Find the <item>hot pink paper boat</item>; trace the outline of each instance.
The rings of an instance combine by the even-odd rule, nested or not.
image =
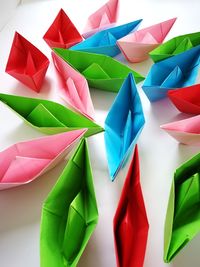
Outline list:
[[[166,36],[169,32],[176,20],[176,18],[171,19],[154,25],[132,33],[118,40],[117,43],[120,49],[128,61],[135,63],[140,62],[145,60],[149,57],[148,53],[154,49],[162,43]]]
[[[53,135],[32,140],[18,143],[11,146],[5,150],[0,153],[0,190],[2,190],[14,187],[28,183],[32,181],[52,168],[72,149],[72,144],[74,145],[83,135],[86,131],[86,129],[79,130]]]
[[[60,91],[62,97],[67,103],[70,106],[84,115],[88,117],[93,119],[94,117],[94,109],[90,95],[89,89],[87,81],[80,73],[75,70],[61,58],[56,54],[52,51],[52,56],[55,67],[56,68],[59,75],[60,81]]]
[[[188,145],[200,145],[200,115],[199,115],[186,119],[162,125],[160,127],[179,142]]]
[[[119,4],[119,0],[109,0],[108,2],[95,12],[88,17],[88,20],[86,25],[84,29],[84,33],[81,35],[85,38],[87,38],[89,37],[95,33],[104,29],[106,29],[112,27],[116,23],[118,15]]]

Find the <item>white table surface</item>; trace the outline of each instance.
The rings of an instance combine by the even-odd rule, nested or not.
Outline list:
[[[180,145],[158,127],[162,124],[174,120],[188,117],[188,115],[180,114],[167,99],[151,104],[142,91],[140,83],[138,87],[142,101],[146,119],[145,127],[138,141],[139,148],[141,171],[141,182],[150,226],[144,267],[162,267],[166,266],[175,267],[200,267],[199,247],[200,243],[200,236],[195,237],[179,254],[172,263],[166,265],[163,261],[163,230],[168,198],[174,170],[181,164],[199,151],[199,148]],[[77,27],[81,31],[89,14],[95,10],[106,1],[100,0],[69,0],[41,1],[23,1],[13,12],[13,4],[7,7],[12,9],[4,21],[4,26],[0,32],[0,92],[35,97],[52,99],[58,101],[56,76],[52,61],[48,70],[45,82],[39,94],[35,93],[4,72],[15,29],[34,44],[50,58],[50,50],[42,37],[61,7],[65,10]],[[39,241],[41,208],[43,201],[54,184],[64,166],[63,162],[55,168],[35,181],[27,185],[0,192],[0,267],[39,267]],[[89,146],[94,177],[94,181],[99,211],[99,223],[82,256],[78,266],[83,267],[116,267],[113,240],[112,221],[128,166],[122,171],[114,183],[110,182],[105,152],[103,134],[89,138]],[[182,34],[200,30],[199,15],[200,1],[189,0],[145,0],[141,1],[121,0],[119,23],[124,23],[137,19],[144,18],[141,28],[174,17],[179,17],[166,39]],[[0,102],[0,149],[2,150],[18,141],[30,139],[43,135],[26,125],[21,119],[4,105]],[[93,89],[91,89],[91,94],[96,113],[96,120],[102,125],[116,94]],[[146,75],[152,63],[151,59],[142,63],[130,65],[136,70]],[[0,15],[4,12],[7,0],[0,0]],[[118,56],[119,60],[125,61],[122,56]]]

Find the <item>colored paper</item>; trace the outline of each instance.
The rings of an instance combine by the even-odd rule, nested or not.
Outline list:
[[[189,86],[195,83],[197,76],[199,68],[200,58],[200,45],[180,54],[166,59],[162,61],[156,63],[152,66],[142,87],[146,95],[151,102],[159,100],[167,96],[167,90],[174,89]]]
[[[199,115],[186,119],[177,121],[165,124],[160,126],[165,131],[179,142],[188,145],[200,145],[200,115]]]
[[[154,62],[158,62],[159,61],[175,55],[179,54],[188,50],[199,45],[200,45],[200,32],[194,32],[196,33],[192,33],[179,36],[173,38],[166,42],[162,44],[158,47],[149,53],[150,56]]]
[[[117,267],[142,267],[144,260],[149,227],[142,192],[140,182],[140,178],[139,157],[137,145],[136,145],[134,154],[128,171],[119,202],[114,219],[113,226],[114,224],[114,229],[115,249],[116,253]]]
[[[101,54],[107,55],[113,57],[119,54],[121,52],[120,51],[117,45],[117,40],[123,37],[133,31],[137,29],[142,20],[138,20],[128,23],[115,27],[104,30],[97,33],[87,39],[86,40],[71,47],[70,50],[75,50],[88,52],[92,53]]]
[[[92,121],[86,117],[69,109],[58,103],[48,100],[39,99],[35,98],[31,98],[4,94],[0,94],[0,100],[13,110],[27,123],[31,126],[40,131],[46,134],[53,134],[80,129],[83,128],[88,128],[88,129],[85,135],[87,137],[98,133],[103,131],[103,128]]]
[[[46,42],[51,48],[57,47],[64,48],[68,48],[72,46],[77,43],[81,42],[83,39],[81,35],[63,9],[61,9],[57,15],[55,19],[43,37],[43,38]]]
[[[118,15],[119,4],[119,0],[109,0],[108,2],[101,7],[88,17],[88,19],[86,25],[84,29],[84,33],[82,34],[84,38],[88,38],[89,37],[95,33],[104,29],[111,27],[116,23]]]
[[[2,190],[22,185],[30,182],[34,180],[55,166],[69,151],[72,147],[72,144],[82,137],[86,130],[87,129],[81,129],[83,130],[78,130],[45,137],[18,143],[11,146],[0,153],[0,190]]]
[[[130,72],[134,75],[134,77],[137,84],[144,79],[144,77],[127,66],[112,58],[108,56],[104,55],[100,55],[91,53],[76,51],[67,50],[56,48],[55,47],[54,52],[62,58],[83,75],[84,75],[88,82],[89,86],[95,88],[107,91],[118,92],[124,80]]]
[[[171,188],[168,205],[165,224],[164,247],[164,261],[169,262],[180,252],[183,247],[199,233],[200,229],[200,219],[199,206],[200,202],[199,195],[200,190],[199,185],[199,176],[200,154],[198,154],[192,158],[185,163],[180,166],[175,172],[174,177]]]
[[[138,92],[132,74],[129,74],[122,86],[118,94],[115,99],[113,104],[109,112],[105,121],[105,142],[109,171],[112,180],[114,180],[116,176],[123,164],[126,160],[132,151],[134,147],[143,128],[145,121],[142,106]]]
[[[55,67],[59,75],[60,85],[60,93],[62,97],[66,102],[69,106],[78,111],[84,115],[89,117],[90,118],[94,118],[94,109],[90,95],[88,84],[86,79],[79,72],[75,70],[61,58],[56,54],[52,51],[52,56],[54,64]]]
[[[16,32],[15,33],[8,60],[5,71],[19,81],[31,89],[37,92],[40,92],[41,87],[43,83],[45,75],[49,65],[49,61],[47,57],[37,48],[27,40],[23,36]]]
[[[129,34],[122,38],[117,41],[117,44],[127,60],[133,63],[136,63],[141,62],[145,60],[149,57],[148,53],[161,44],[164,40],[167,34],[168,34],[176,20],[176,18],[171,19],[151,26]]]
[[[188,87],[181,88],[176,90],[172,90],[168,91],[168,96],[169,98],[179,111],[186,113],[195,114],[200,114],[200,100],[199,102],[200,96],[200,84],[196,84]]]
[[[96,226],[98,219],[98,213],[96,199],[94,190],[92,173],[88,151],[87,142],[83,139],[76,151],[65,167],[57,182],[49,194],[44,202],[42,210],[40,243],[40,249],[41,267],[55,267],[76,266]]]

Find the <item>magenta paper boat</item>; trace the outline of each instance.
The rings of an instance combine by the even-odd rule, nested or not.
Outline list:
[[[159,126],[179,142],[183,144],[190,145],[200,145],[200,115],[198,115],[187,119],[181,120],[166,124]]]
[[[121,51],[124,55],[127,60],[134,63],[140,62],[145,60],[149,57],[148,53],[154,49],[162,43],[166,36],[169,32],[176,20],[176,18],[171,19],[154,25],[134,32],[118,40],[117,43]]]
[[[80,73],[75,70],[61,58],[56,54],[52,51],[52,56],[55,67],[59,75],[60,85],[60,91],[61,97],[65,100],[68,105],[82,114],[87,116],[88,117],[93,119],[94,117],[94,109],[90,95],[89,89],[87,81]]]
[[[11,146],[5,150],[0,153],[0,190],[2,190],[14,187],[28,183],[32,181],[52,168],[72,149],[72,145],[80,139],[86,131],[85,129],[78,130],[69,132],[43,137],[28,141],[18,143]]]
[[[87,38],[89,37],[95,33],[104,29],[106,29],[112,27],[113,27],[117,20],[118,14],[119,4],[119,0],[109,0],[109,1],[95,12],[88,17],[88,20],[86,25],[84,29],[84,33],[81,35],[85,38]]]

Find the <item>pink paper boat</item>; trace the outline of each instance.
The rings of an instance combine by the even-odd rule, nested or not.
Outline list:
[[[56,68],[59,75],[60,81],[60,85],[61,95],[63,99],[67,102],[67,104],[84,115],[85,115],[91,119],[95,118],[94,117],[94,109],[90,95],[89,89],[87,81],[80,73],[75,70],[61,58],[56,54],[52,51],[52,56],[55,67]]]
[[[95,12],[88,17],[88,20],[86,25],[84,29],[84,33],[81,35],[85,38],[87,38],[89,37],[95,33],[104,29],[106,29],[112,27],[116,23],[118,15],[119,4],[119,0],[109,0],[108,2]]]
[[[5,150],[0,153],[0,190],[8,189],[9,188],[14,187],[28,183],[32,181],[52,168],[72,149],[72,145],[80,139],[86,131],[86,129],[82,129],[69,132],[53,135],[32,140],[18,143],[11,146]]]
[[[200,145],[200,115],[199,115],[186,119],[162,125],[160,127],[179,142],[188,145]]]
[[[132,33],[118,40],[117,43],[120,49],[128,61],[135,63],[140,62],[145,60],[150,56],[147,54],[161,44],[172,27],[176,20],[176,18],[171,19],[154,25]]]

